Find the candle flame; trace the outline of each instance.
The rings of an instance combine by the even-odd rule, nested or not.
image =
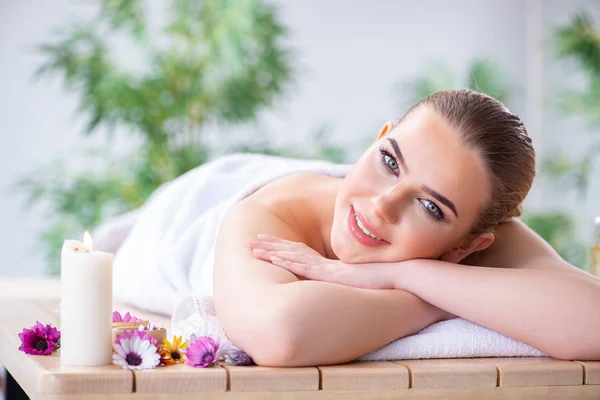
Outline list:
[[[91,252],[92,250],[92,241],[90,233],[86,230],[84,233],[83,239],[84,247],[85,251]]]

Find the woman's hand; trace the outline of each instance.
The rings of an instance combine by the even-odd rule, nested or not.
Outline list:
[[[266,261],[285,269],[300,277],[310,280],[322,281],[360,288],[369,289],[394,289],[393,280],[389,272],[389,268],[384,264],[346,264],[339,260],[327,259],[304,243],[294,242],[267,235],[258,235],[258,241],[249,244],[256,258]]]

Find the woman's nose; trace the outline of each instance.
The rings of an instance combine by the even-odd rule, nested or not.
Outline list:
[[[371,202],[375,215],[391,224],[397,223],[400,218],[403,190],[397,186],[386,191],[379,193],[371,198]]]

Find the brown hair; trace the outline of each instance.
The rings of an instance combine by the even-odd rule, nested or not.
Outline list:
[[[487,231],[493,230],[497,224],[509,217],[520,216],[522,203],[530,189],[535,175],[535,153],[525,127],[519,117],[512,113],[500,102],[487,95],[466,89],[440,91],[430,95],[411,107],[405,116],[420,106],[429,106],[459,132],[464,143],[478,153],[482,158],[491,186],[490,198],[487,205],[476,222],[471,233],[475,235]]]

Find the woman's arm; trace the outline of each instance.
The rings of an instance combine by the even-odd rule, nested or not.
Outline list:
[[[411,292],[428,302],[454,314],[531,345],[556,358],[564,359],[591,360],[600,360],[600,280],[584,276],[558,267],[559,260],[539,259],[539,263],[546,263],[548,269],[497,268],[460,265],[430,260],[414,260],[403,263],[394,280],[394,287]]]
[[[413,294],[399,290],[366,290],[322,282],[300,281],[290,272],[254,257],[247,244],[256,239],[257,233],[267,233],[298,241],[303,241],[285,223],[259,206],[247,202],[240,203],[231,210],[222,223],[216,247],[215,260],[214,293],[216,310],[221,324],[231,341],[245,351],[260,365],[281,366],[299,366],[333,364],[350,361],[394,340],[414,333],[431,324],[447,317],[447,313],[426,303]]]
[[[498,228],[498,242],[493,248],[477,257],[470,257],[470,261],[477,260],[481,266],[460,265],[434,260],[413,260],[396,263],[335,265],[306,253],[303,245],[276,240],[261,246],[268,251],[262,257],[279,257],[271,260],[275,264],[306,278],[366,288],[395,289],[408,291],[435,306],[531,345],[554,357],[563,359],[600,360],[600,280],[566,263],[544,241],[521,222],[516,220]]]
[[[448,264],[442,262],[418,260],[403,267],[409,267],[397,281],[395,287],[408,290],[434,305],[529,344],[557,358],[587,360],[600,359],[600,280],[566,262],[540,237],[521,221],[514,219],[500,225],[495,232],[496,240],[490,248],[464,260],[473,266]]]

